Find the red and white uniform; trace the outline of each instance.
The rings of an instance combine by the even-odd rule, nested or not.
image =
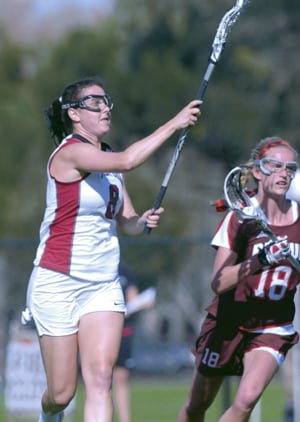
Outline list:
[[[249,276],[238,284],[235,289],[215,297],[207,312],[218,318],[231,322],[242,330],[253,332],[271,333],[281,335],[288,335],[294,333],[293,321],[295,312],[294,297],[299,280],[299,274],[286,259],[282,264],[272,267],[268,266]],[[229,248],[237,253],[237,263],[242,261],[258,253],[259,248],[269,241],[268,237],[264,234],[255,221],[251,220],[241,220],[234,212],[230,211],[221,222],[212,241],[212,245],[217,248],[222,247]],[[299,261],[300,257],[300,228],[299,205],[292,200],[293,224],[286,226],[269,226],[278,237],[287,235],[292,253]]]
[[[119,244],[116,229],[115,216],[118,212],[122,203],[123,197],[122,193],[123,179],[122,175],[118,173],[108,173],[94,172],[75,182],[63,183],[56,180],[51,176],[49,168],[53,156],[61,149],[73,143],[82,142],[70,135],[57,148],[50,157],[47,168],[47,204],[40,230],[40,242],[34,262],[34,265],[59,272],[74,277],[91,281],[102,281],[115,280],[118,274],[119,256]]]

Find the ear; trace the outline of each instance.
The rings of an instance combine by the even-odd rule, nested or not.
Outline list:
[[[252,172],[254,179],[259,180],[260,182],[262,175],[262,174],[259,167],[257,166],[253,166],[252,171]]]
[[[78,110],[74,108],[69,108],[68,111],[69,118],[74,122],[76,122],[76,123],[80,121],[80,117],[79,116]]]

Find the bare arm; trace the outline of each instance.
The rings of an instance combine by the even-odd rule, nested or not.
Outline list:
[[[83,143],[76,143],[64,148],[54,157],[51,168],[52,175],[62,181],[67,181],[77,180],[81,173],[97,172],[125,172],[133,169],[139,166],[143,163],[165,142],[177,131],[186,127],[195,125],[200,114],[199,105],[202,103],[198,100],[194,100],[185,107],[174,117],[150,135],[134,143],[121,152],[106,152],[101,150],[94,145]]]
[[[245,260],[240,263],[236,263],[237,255],[235,252],[223,247],[219,247],[216,256],[214,264],[211,285],[213,290],[216,294],[220,294],[233,288],[239,283],[243,281],[247,276],[256,272],[262,266],[258,259],[257,255],[252,256],[252,257]]]
[[[146,211],[140,216],[136,213],[133,205],[124,182],[123,187],[123,203],[121,207],[117,216],[117,220],[120,225],[124,231],[128,234],[133,235],[143,232],[146,222],[149,227],[153,228],[157,228],[160,220],[160,216],[164,211],[163,207],[155,210],[155,214],[153,214],[154,210],[150,209]]]

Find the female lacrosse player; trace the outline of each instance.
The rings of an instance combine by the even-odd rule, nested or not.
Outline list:
[[[267,217],[271,228],[277,236],[277,241],[271,242],[254,220],[243,220],[232,211],[228,212],[221,222],[211,243],[217,250],[213,269],[211,285],[216,295],[207,310],[207,316],[197,340],[195,349],[196,365],[194,377],[189,396],[178,417],[178,422],[204,422],[206,411],[212,403],[226,375],[242,375],[232,406],[220,417],[219,422],[247,422],[254,407],[264,390],[280,367],[288,351],[298,340],[298,335],[293,327],[294,309],[294,297],[299,278],[299,274],[286,258],[291,254],[299,260],[300,248],[300,208],[297,203],[286,198],[286,193],[297,170],[297,154],[290,144],[276,136],[260,140],[252,152],[251,160],[247,163],[257,187],[252,201],[259,205]],[[248,179],[244,173],[244,182]]]
[[[119,248],[116,226],[118,222],[127,234],[139,234],[146,224],[152,229],[158,226],[162,208],[155,211],[149,209],[140,216],[136,213],[126,189],[122,173],[133,169],[145,162],[175,131],[195,124],[200,114],[199,106],[201,102],[197,100],[192,101],[173,118],[147,137],[131,145],[122,152],[113,152],[103,139],[110,129],[112,103],[100,79],[94,77],[80,80],[67,86],[62,95],[53,102],[46,112],[53,137],[58,141],[58,146],[49,159],[48,166],[47,204],[40,232],[40,242],[34,262],[34,267],[29,283],[27,297],[27,315],[32,315],[39,336],[42,355],[47,378],[47,388],[43,395],[40,422],[62,421],[63,411],[75,394],[77,378],[77,357],[80,352],[82,374],[86,392],[84,422],[107,422],[112,420],[111,382],[113,369],[118,353],[122,331],[125,308],[124,300],[118,274],[119,258]]]

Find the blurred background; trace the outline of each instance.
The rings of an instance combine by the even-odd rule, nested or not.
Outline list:
[[[45,204],[46,162],[54,147],[44,118],[44,110],[55,97],[59,96],[66,84],[84,76],[99,74],[105,82],[106,88],[113,99],[112,129],[106,140],[116,150],[121,150],[134,141],[147,135],[171,117],[196,95],[206,67],[212,42],[220,19],[235,3],[230,0],[84,0],[50,0],[43,2],[36,0],[0,0],[0,132],[1,142],[0,167],[1,171],[0,244],[0,360],[1,392],[4,388],[6,351],[11,321],[18,319],[25,302],[25,293],[38,239],[38,232]],[[228,37],[225,51],[210,80],[199,124],[191,130],[171,181],[163,205],[166,210],[160,228],[150,235],[129,238],[120,233],[122,258],[138,279],[140,291],[154,285],[157,290],[156,307],[140,314],[136,340],[137,362],[142,372],[174,373],[183,368],[193,366],[190,351],[201,324],[205,307],[211,298],[210,276],[214,253],[208,244],[221,217],[209,203],[223,195],[223,178],[230,168],[247,160],[254,144],[264,136],[278,135],[286,139],[299,149],[300,59],[298,55],[300,44],[300,3],[296,0],[266,0],[262,2],[253,0],[249,2]],[[152,206],[177,141],[175,135],[173,140],[163,147],[145,165],[126,176],[128,189],[139,212]]]

